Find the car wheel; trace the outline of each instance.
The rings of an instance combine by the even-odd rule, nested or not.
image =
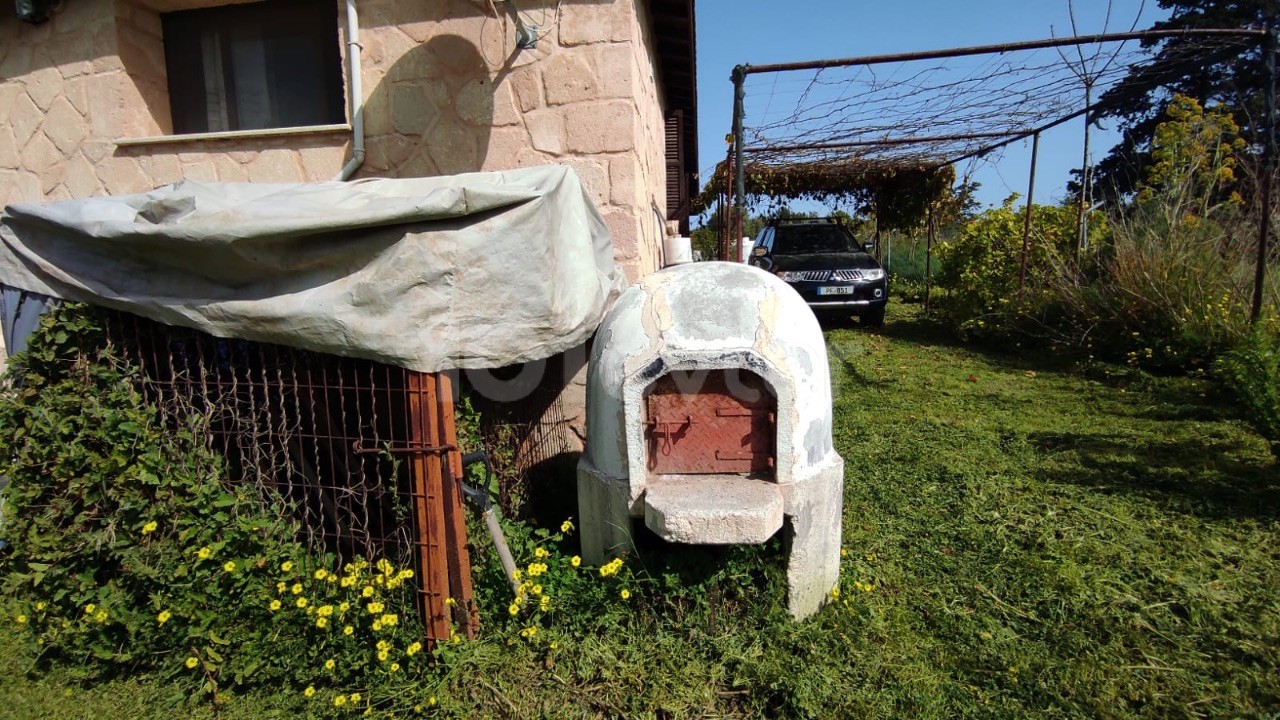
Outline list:
[[[875,327],[882,327],[885,323],[885,306],[881,305],[868,311],[861,316],[861,321],[864,326]]]

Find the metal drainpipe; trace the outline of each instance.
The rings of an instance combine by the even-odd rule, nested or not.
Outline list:
[[[365,158],[365,143],[363,127],[363,102],[360,59],[362,48],[359,42],[359,26],[355,0],[346,0],[346,18],[347,52],[349,83],[349,109],[353,135],[352,156],[334,179],[341,181],[347,180],[362,164]]]

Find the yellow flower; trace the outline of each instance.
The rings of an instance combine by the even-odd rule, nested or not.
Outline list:
[[[345,705],[347,701],[346,695],[338,695],[334,698],[333,703],[335,707],[341,707]]]
[[[389,641],[385,640],[380,640],[374,645],[378,650],[385,651],[390,649],[391,645]]]
[[[349,697],[350,702],[353,704],[359,703],[361,699],[361,695],[358,693],[352,693]]]
[[[541,595],[543,590],[542,586],[539,584],[534,584],[530,590],[531,594],[535,595]]]
[[[380,620],[383,625],[387,627],[395,627],[398,623],[398,616],[391,614],[386,614],[381,616]]]
[[[160,612],[157,616],[157,623],[161,625],[165,624],[171,617],[171,613],[166,610]]]
[[[372,586],[365,586],[361,593],[363,597],[368,598],[374,594],[374,590]]]
[[[319,617],[316,621],[316,627],[323,629],[327,627],[328,623],[328,619],[324,617]]]
[[[331,671],[336,667],[336,663],[335,659],[331,659],[326,660],[324,664],[324,668]]]
[[[46,603],[42,601],[36,604],[35,609],[38,611],[43,611],[46,607]]]
[[[282,593],[286,591],[287,587],[286,583],[282,581],[277,583],[277,592]]]
[[[384,662],[388,659],[389,655],[388,651],[384,650],[380,650],[377,654],[377,660]]]
[[[539,611],[545,612],[549,609],[550,605],[550,597],[545,595],[540,598],[539,605]]]
[[[540,559],[544,558],[549,557],[550,553],[543,548],[539,547],[535,551],[535,557]]]
[[[339,604],[338,609],[340,613],[345,613],[349,609],[350,605],[349,603],[344,601]]]
[[[304,696],[308,698],[313,697],[316,692],[314,686],[309,685],[303,692]]]
[[[273,612],[280,610],[281,606],[281,602],[278,600],[273,600],[269,605],[269,610]]]
[[[327,571],[323,569],[319,569],[314,572],[313,577],[317,580],[325,580],[328,575]]]
[[[349,636],[353,634],[354,630],[353,626],[348,625],[343,628],[343,635]]]
[[[383,604],[380,602],[371,602],[366,607],[367,611],[371,614],[378,614],[382,612],[384,608]]]
[[[26,624],[28,620],[27,616],[23,614],[18,614],[15,618],[15,622],[20,625]]]
[[[421,642],[415,642],[406,647],[405,651],[407,656],[412,656],[418,653],[421,649]]]
[[[520,609],[519,604],[513,603],[509,605],[508,611],[511,616],[515,616],[519,614]]]
[[[382,630],[382,624],[380,620],[375,620],[371,625],[372,630],[376,632]]]
[[[205,546],[197,550],[196,554],[199,560],[206,560],[212,557],[212,551],[209,547]]]
[[[97,612],[94,616],[94,619],[97,623],[102,624],[106,623],[108,619],[108,614],[106,610],[102,609]]]
[[[629,590],[623,587],[620,592],[621,599],[626,600],[630,599],[631,594]]]
[[[448,607],[455,607],[457,603],[455,599],[450,597],[445,600],[445,605]]]
[[[414,576],[414,571],[411,569],[406,569],[401,571],[397,574],[397,578],[403,580],[412,579]]]
[[[356,581],[356,578],[351,576],[344,576],[340,582],[340,586],[344,588],[350,587],[354,585]]]
[[[186,659],[185,664],[186,668],[193,669],[199,664],[199,660],[195,656],[191,656]]]
[[[580,566],[581,560],[580,556],[573,556],[570,560],[571,565],[576,568]]]
[[[566,533],[571,532],[574,528],[573,523],[569,520],[565,520],[560,527],[561,533]]]
[[[303,608],[307,607],[308,602],[306,598],[299,597],[294,605],[299,608]]]
[[[521,631],[521,637],[531,638],[537,635],[538,629],[536,626],[531,626],[526,628]]]
[[[829,597],[834,600],[840,598],[840,589],[837,585],[837,587],[833,587],[829,593]]]
[[[234,572],[236,569],[236,565],[233,561],[229,561],[223,564],[223,568],[225,572],[230,573]]]
[[[375,564],[375,568],[386,575],[391,575],[394,571],[394,566],[389,561],[384,558],[380,558]]]
[[[389,668],[390,672],[397,672],[400,670],[400,666],[398,663],[392,662]]]
[[[145,535],[149,534],[155,531],[158,527],[157,521],[150,521],[142,526],[141,532]]]
[[[303,587],[300,583],[296,583],[291,586],[290,591],[295,595],[300,595],[303,591]]]
[[[85,605],[84,609],[85,615],[92,615],[96,609],[96,604],[90,603]]]
[[[281,564],[280,569],[282,572],[289,573],[293,568],[295,564],[291,561],[286,561]]]
[[[428,700],[428,705],[433,706],[437,705],[436,704],[436,700],[435,696],[430,696]]]
[[[521,569],[518,568],[513,571],[513,579],[516,581],[520,581],[523,577],[523,573]]]
[[[324,605],[317,608],[317,614],[323,617],[328,617],[332,615],[334,607],[330,605]]]

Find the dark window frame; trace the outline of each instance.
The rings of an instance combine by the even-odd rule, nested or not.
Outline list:
[[[269,0],[265,1],[170,12],[161,15],[170,106],[174,134],[290,128],[346,123],[345,86],[342,67],[337,3],[326,0]],[[291,63],[263,63],[270,110],[265,123],[246,127],[236,106],[236,71],[231,44],[237,31],[261,32],[264,57],[272,51],[272,42],[301,41],[310,54]],[[202,41],[211,34],[220,47],[222,92],[221,99],[225,105],[226,127],[210,128]],[[287,74],[309,69],[315,72],[304,79],[314,92],[308,95],[309,103],[279,102],[281,91],[288,88]]]

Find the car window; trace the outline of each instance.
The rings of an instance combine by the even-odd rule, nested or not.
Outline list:
[[[781,255],[789,255],[819,253],[861,252],[850,232],[842,226],[832,224],[828,225],[784,225],[776,228],[772,254]]]

